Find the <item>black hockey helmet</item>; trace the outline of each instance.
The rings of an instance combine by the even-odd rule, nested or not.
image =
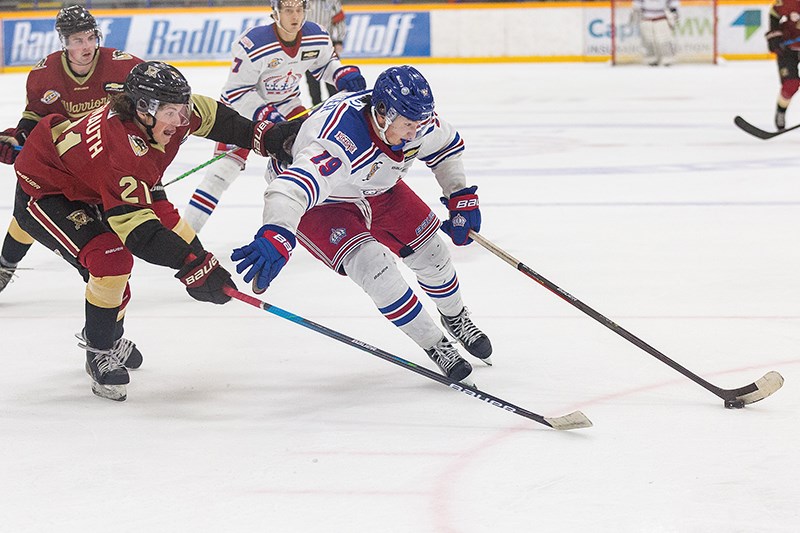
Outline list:
[[[151,115],[155,118],[155,113],[161,103],[189,104],[191,97],[191,89],[185,77],[174,66],[158,61],[146,61],[135,66],[128,75],[124,84],[124,92],[134,103],[137,110]]]
[[[61,9],[56,17],[55,28],[63,45],[66,45],[67,38],[71,35],[76,33],[93,31],[100,41],[102,35],[95,19],[87,9],[79,5],[72,5]]]

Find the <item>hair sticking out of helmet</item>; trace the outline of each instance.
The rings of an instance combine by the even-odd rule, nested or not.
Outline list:
[[[271,0],[271,6],[273,11],[272,16],[279,28],[285,32],[290,34],[297,33],[285,27],[281,21],[281,12],[282,8],[302,8],[303,16],[300,25],[302,26],[306,19],[308,8],[307,0]]]
[[[376,113],[384,118],[384,126],[379,128],[379,134],[385,142],[385,131],[399,115],[415,122],[425,123],[431,119],[433,115],[435,104],[432,91],[427,81],[417,69],[407,65],[392,67],[379,74],[371,94],[372,114],[377,126],[377,118]]]
[[[186,106],[181,115],[183,119],[179,125],[186,125],[191,114],[191,89],[185,77],[174,66],[158,61],[146,61],[135,66],[127,76],[124,86],[124,93],[134,103],[136,111],[153,117],[153,123],[144,125],[149,128],[154,124],[160,107],[165,104],[180,104]]]
[[[62,45],[66,48],[69,36],[77,33],[88,32],[94,32],[98,41],[98,47],[102,34],[98,27],[95,19],[87,9],[79,5],[72,5],[61,9],[56,17],[55,27]]]

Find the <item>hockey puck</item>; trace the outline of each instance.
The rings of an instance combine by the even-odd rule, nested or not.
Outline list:
[[[745,403],[743,400],[735,398],[736,399],[726,399],[724,402],[724,407],[727,409],[740,409],[744,407]]]

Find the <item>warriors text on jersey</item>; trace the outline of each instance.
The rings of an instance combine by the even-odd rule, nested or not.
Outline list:
[[[394,150],[383,142],[374,130],[369,115],[368,97],[371,91],[338,94],[330,99],[304,123],[298,134],[293,151],[294,163],[283,171],[273,161],[269,168],[272,180],[267,190],[267,205],[264,212],[264,223],[279,225],[295,232],[303,212],[319,204],[335,202],[352,202],[363,205],[363,199],[385,193],[403,179],[416,158],[420,159],[432,170],[446,197],[465,187],[466,179],[461,156],[465,146],[458,132],[449,124],[434,114],[428,122],[423,124],[416,139],[407,143],[399,150]]]
[[[37,122],[46,115],[54,113],[61,114],[71,120],[75,120],[104,105],[107,101],[110,93],[120,92],[127,75],[136,64],[141,63],[140,59],[124,52],[110,48],[100,47],[95,55],[92,68],[85,76],[76,76],[68,66],[66,53],[59,51],[49,55],[34,66],[27,79],[27,105],[22,117]]]
[[[221,100],[246,117],[255,119],[255,111],[266,103],[274,105],[284,116],[288,116],[295,108],[301,105],[299,84],[308,70],[317,78],[332,84],[334,72],[342,66],[335,52],[329,34],[313,22],[305,22],[292,45],[288,46],[278,38],[274,24],[251,28],[244,33],[233,47],[234,58],[228,80],[223,88]]]

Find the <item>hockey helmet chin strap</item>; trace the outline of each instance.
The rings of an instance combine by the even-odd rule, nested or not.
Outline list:
[[[386,132],[392,123],[392,119],[388,118],[388,114],[379,114],[384,120],[384,125],[382,128],[379,124],[378,117],[379,113],[374,105],[370,107],[370,111],[374,127],[380,139],[385,143],[390,146],[392,150],[397,151],[402,149],[406,143],[402,138],[399,144],[391,146],[386,136]]]

